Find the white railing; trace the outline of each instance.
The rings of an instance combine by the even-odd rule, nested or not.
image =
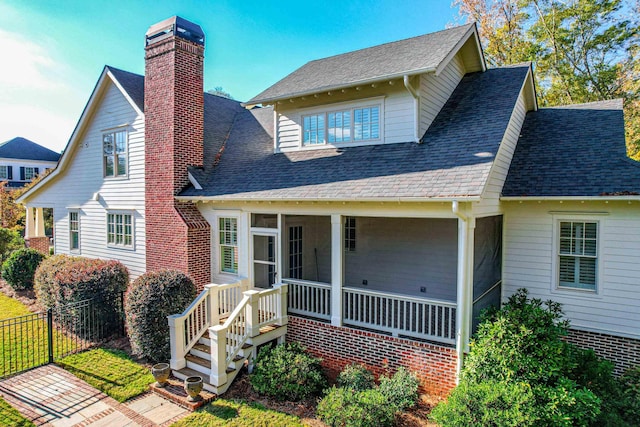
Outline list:
[[[314,282],[295,279],[283,279],[283,283],[289,284],[288,301],[288,311],[291,313],[314,317],[325,320],[330,320],[331,316],[331,285],[323,283]]]
[[[450,302],[412,297],[395,294],[351,288],[343,288],[343,323],[388,332],[395,336],[402,335],[451,344],[455,344],[455,334],[456,304]]]
[[[204,289],[192,303],[180,314],[168,316],[170,332],[171,357],[170,364],[172,369],[180,369],[186,366],[185,356],[209,327],[220,322],[220,319],[226,317],[235,307],[230,305],[242,298],[242,292],[250,287],[247,279],[243,278],[234,283],[218,285],[214,284],[205,285]]]
[[[259,291],[255,289],[243,292],[243,297],[239,304],[227,318],[222,325],[215,325],[209,328],[209,335],[211,342],[211,363],[210,384],[220,386],[227,382],[227,369],[234,361],[249,339],[260,335],[260,327],[273,324],[282,325],[287,324],[286,307],[287,285],[279,285],[272,289]]]

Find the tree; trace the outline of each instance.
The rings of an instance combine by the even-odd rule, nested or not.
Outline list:
[[[217,86],[212,89],[208,90],[207,93],[211,94],[225,98],[233,100],[234,99],[232,95],[224,90],[222,86]]]
[[[481,40],[489,65],[498,66],[524,61],[532,61],[536,69],[536,80],[540,105],[549,106],[589,102],[620,97],[624,98],[629,154],[637,153],[640,148],[640,103],[638,99],[638,75],[640,71],[640,54],[638,50],[638,13],[640,9],[636,0],[634,15],[628,0],[455,0],[454,5],[458,6],[461,14],[467,21],[478,21]]]
[[[51,173],[49,169],[48,171],[38,176],[24,186],[19,188],[11,189],[6,186],[7,182],[0,182],[0,226],[4,228],[14,229],[24,234],[26,212],[24,206],[14,202],[27,191]],[[45,230],[51,230],[53,225],[53,218],[51,209],[44,209]]]

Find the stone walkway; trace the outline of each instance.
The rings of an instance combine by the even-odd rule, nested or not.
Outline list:
[[[94,388],[63,369],[54,365],[46,365],[9,378],[0,382],[0,394],[5,400],[38,426],[68,427],[101,426],[117,427],[150,426],[167,426],[188,414],[187,410],[152,393],[141,395],[122,404]]]

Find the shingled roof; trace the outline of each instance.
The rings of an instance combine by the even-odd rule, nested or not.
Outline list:
[[[621,99],[560,107],[538,109],[527,114],[502,193],[503,197],[562,197],[581,196],[585,197],[627,195],[640,195],[640,164],[626,157],[623,113]]]
[[[218,160],[210,155],[216,150],[207,150],[204,169],[190,170],[203,189],[187,188],[180,196],[235,199],[290,200],[365,200],[479,197],[484,189],[492,163],[503,137],[520,91],[529,70],[527,65],[469,74],[465,76],[423,137],[424,144],[404,143],[279,153],[273,154],[273,110],[269,108],[237,111],[231,131]],[[214,142],[205,138],[205,146]]]
[[[245,104],[254,105],[270,101],[356,85],[360,83],[400,77],[406,74],[416,74],[435,70],[473,28],[475,24],[469,24],[429,34],[384,44],[313,61],[307,63],[250,100]]]
[[[144,111],[144,77],[140,75],[118,69],[107,65],[105,68],[112,73],[115,78],[139,109],[140,111]]]
[[[61,154],[55,152],[32,141],[22,137],[17,137],[0,144],[0,158],[22,159],[29,160],[44,161],[57,162]]]

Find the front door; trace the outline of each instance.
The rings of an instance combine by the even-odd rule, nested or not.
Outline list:
[[[278,278],[277,257],[277,234],[265,232],[252,232],[253,246],[253,270],[254,286],[262,288],[270,288],[275,284]]]

